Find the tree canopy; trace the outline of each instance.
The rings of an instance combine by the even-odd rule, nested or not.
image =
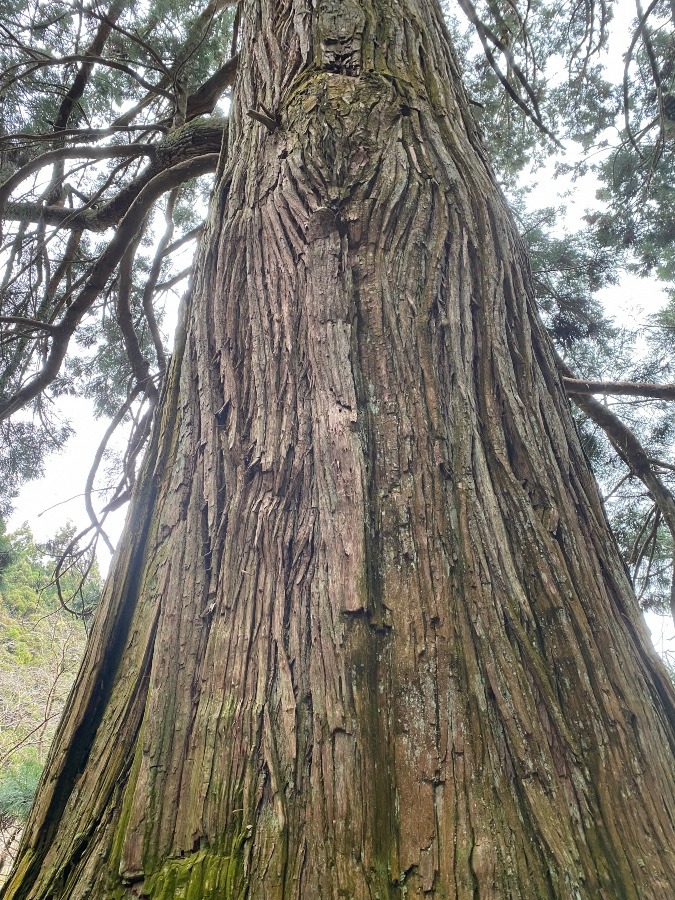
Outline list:
[[[224,153],[229,96],[238,65],[238,3],[216,0],[187,7],[164,0],[139,5],[113,0],[110,5],[3,1],[0,7],[0,264],[0,415],[3,441],[0,468],[5,513],[22,481],[40,473],[46,454],[63,444],[71,430],[58,413],[58,398],[66,393],[86,396],[110,423],[85,487],[93,536],[101,533],[107,511],[124,503],[134,482],[171,351],[166,327],[175,319],[177,299],[188,283],[214,173]],[[673,146],[675,137],[675,38],[672,3],[662,0],[637,5],[633,21],[615,28],[619,3],[509,3],[460,1],[444,5],[454,40],[463,53],[465,85],[500,181],[518,215],[531,260],[541,313],[557,347],[585,446],[604,491],[614,531],[644,606],[675,612],[672,567],[675,520],[671,364],[675,315]],[[598,195],[589,198],[585,227],[571,234],[560,231],[561,207],[532,211],[526,187],[537,167],[552,160],[569,178],[595,174]],[[617,283],[623,270],[659,278],[669,292],[670,302],[639,331],[614,322],[598,293]],[[126,429],[127,442],[115,484],[97,504],[94,492],[108,442],[117,429]],[[272,111],[257,109],[249,113],[271,131],[277,125]],[[620,72],[607,67],[608,48],[624,62]]]

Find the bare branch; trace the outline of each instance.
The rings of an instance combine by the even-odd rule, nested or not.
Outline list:
[[[135,380],[155,400],[157,392],[151,380],[149,361],[143,356],[134,326],[131,310],[131,293],[133,281],[133,262],[141,235],[144,229],[142,225],[133,241],[131,241],[120,262],[116,308],[115,312],[117,321],[121,331],[125,349]],[[148,209],[146,220],[150,213]]]
[[[95,147],[72,146],[48,151],[36,157],[21,167],[0,186],[0,215],[2,215],[4,205],[11,194],[24,180],[44,167],[61,160],[74,159],[100,160],[121,157],[135,158],[140,155],[153,156],[157,150],[154,144],[135,144]]]
[[[167,257],[189,241],[199,239],[203,231],[203,224],[200,224],[186,233],[166,247],[163,252],[163,256]]]
[[[163,293],[169,291],[170,289],[190,275],[193,269],[192,264],[191,266],[186,267],[165,281],[157,284],[155,288],[157,293]]]
[[[212,112],[219,99],[225,90],[233,85],[235,79],[238,63],[238,55],[226,62],[195,91],[187,99],[187,120]]]
[[[166,357],[153,306],[153,299],[157,286],[164,257],[164,251],[169,245],[173,234],[174,226],[173,215],[178,192],[174,190],[168,197],[165,213],[165,230],[159,242],[144,289],[142,302],[144,313],[154,345],[160,372],[164,375],[166,368]]]
[[[97,449],[87,477],[84,494],[86,508],[92,526],[103,539],[112,554],[114,550],[107,535],[102,527],[102,522],[95,513],[92,501],[93,488],[96,475],[111,437],[129,411],[133,402],[144,388],[138,381],[131,391],[127,399],[111,420]],[[70,545],[60,560],[57,569],[59,570],[66,553],[71,549]]]
[[[113,198],[96,209],[83,208],[72,210],[57,205],[43,206],[36,203],[6,203],[5,218],[25,222],[36,222],[43,221],[48,225],[100,232],[116,225],[134,200],[152,179],[161,175],[164,171],[192,158],[199,158],[219,152],[223,143],[226,122],[191,123],[169,134],[163,142],[155,145],[152,161],[138,176],[122,188]]]
[[[31,61],[26,70],[10,79],[9,84],[44,67],[69,65],[75,62],[82,62],[91,68],[96,65],[107,67],[120,71],[132,78],[152,95],[161,95],[174,102],[174,94],[160,86],[149,82],[127,65],[117,60],[88,54],[73,54],[56,58],[41,59],[37,61]]]
[[[105,286],[130,244],[136,237],[151,206],[163,193],[195,177],[215,171],[219,154],[210,153],[186,160],[154,177],[143,187],[123,218],[116,233],[107,248],[91,268],[85,283],[77,298],[69,306],[57,328],[52,333],[51,345],[41,370],[12,397],[0,404],[0,422],[40,394],[57,376],[67,351],[69,340],[81,320]]]
[[[0,316],[0,323],[15,324],[27,327],[32,330],[45,331],[52,333],[58,332],[58,326],[54,324],[40,321],[26,317],[18,316]]]
[[[114,123],[106,128],[96,129],[65,129],[57,134],[50,132],[35,133],[19,132],[10,135],[0,136],[0,150],[38,143],[60,142],[67,139],[83,141],[92,141],[101,140],[114,134],[122,133],[158,131],[164,133],[169,131],[170,123],[164,122],[162,123],[147,123],[135,125],[121,125]]]
[[[675,465],[666,462],[655,458],[650,458],[650,462],[653,466],[675,472]]]
[[[648,490],[668,529],[675,545],[675,498],[659,475],[655,472],[649,456],[633,432],[605,405],[586,393],[575,393],[573,397],[574,402],[594,422],[602,429],[617,453],[633,474],[639,478]],[[671,613],[675,623],[675,557],[673,561],[674,566],[670,597]],[[560,363],[566,380],[577,381],[568,368]]]
[[[626,382],[583,380],[571,377],[563,377],[566,394],[573,396],[584,394],[603,394],[619,396],[633,396],[664,400],[675,400],[675,384],[661,384],[634,382]]]

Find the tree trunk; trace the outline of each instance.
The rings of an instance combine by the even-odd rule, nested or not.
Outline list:
[[[471,119],[436,0],[245,0],[243,45],[230,125],[228,161],[214,198],[195,283],[142,478],[67,717],[62,723],[5,899],[34,898],[300,898],[669,898],[675,891],[675,702],[672,686],[652,650],[576,434],[546,335],[537,317],[526,260]]]

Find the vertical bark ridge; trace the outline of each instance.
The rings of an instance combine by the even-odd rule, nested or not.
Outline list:
[[[51,813],[46,799],[34,813],[22,859],[43,861],[39,875],[10,883],[5,898],[330,898],[663,898],[674,886],[673,692],[655,659],[577,438],[549,345],[536,314],[526,260],[475,133],[437,3],[426,0],[245,1],[243,46],[229,132],[229,161],[214,199],[175,383],[159,434],[158,491],[143,547],[141,586],[104,717],[91,723],[93,766],[67,782],[59,832],[39,830]],[[53,756],[48,781],[74,753],[72,738],[95,663],[88,663]],[[119,601],[111,587],[93,645],[100,647]],[[272,133],[248,114],[253,109],[279,117]],[[120,556],[113,586],[129,566]]]

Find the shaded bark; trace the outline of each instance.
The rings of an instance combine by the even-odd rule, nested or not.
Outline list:
[[[475,132],[437,3],[425,0],[323,0],[316,11],[300,0],[246,2],[227,165],[214,199],[185,327],[179,336],[145,469],[69,712],[61,727],[5,898],[404,898],[666,898],[675,886],[674,694],[653,651],[575,432],[551,349],[536,314],[526,259]],[[251,109],[280,123],[273,131],[247,114]]]

